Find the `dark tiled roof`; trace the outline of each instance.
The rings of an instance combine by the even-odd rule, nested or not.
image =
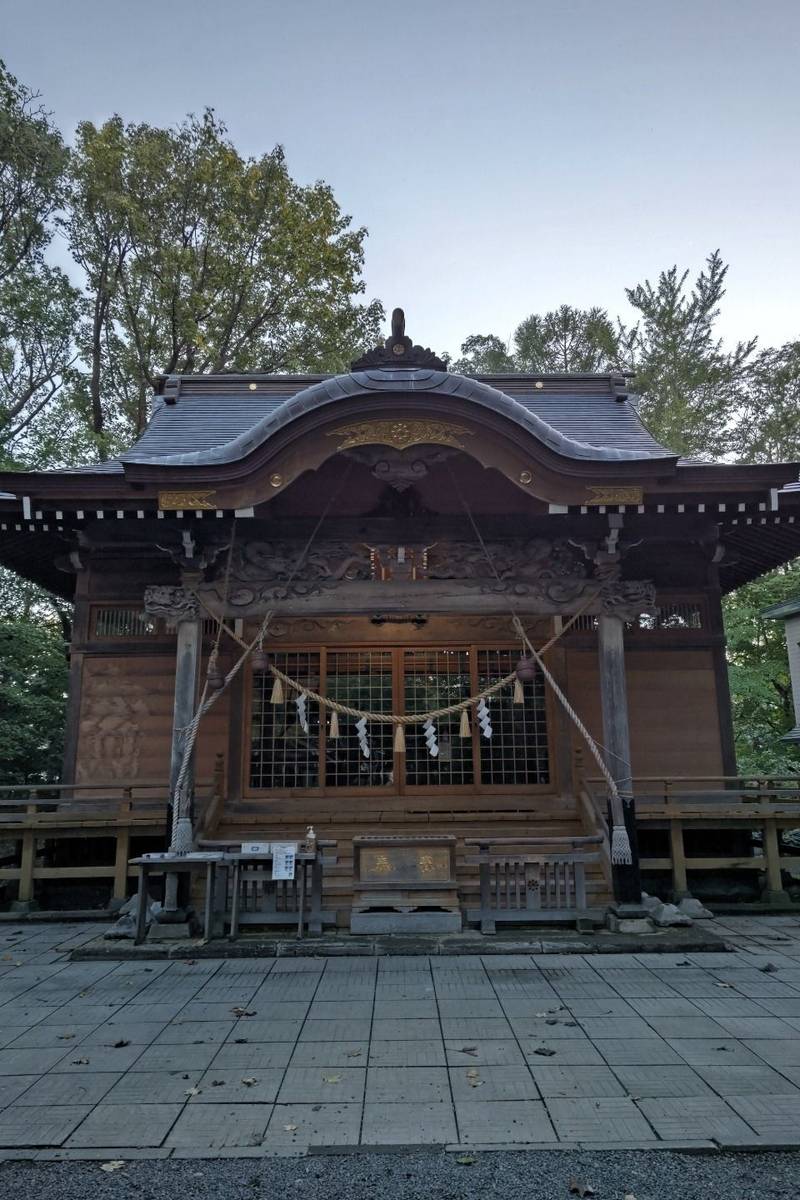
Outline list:
[[[139,441],[121,456],[121,462],[161,462],[178,465],[234,461],[244,456],[302,413],[359,395],[425,393],[435,396],[457,396],[502,414],[566,457],[592,460],[638,460],[677,456],[654,440],[642,424],[620,378],[606,375],[542,377],[500,376],[473,378],[431,370],[379,369],[346,375],[291,377],[265,376],[186,376],[168,381],[149,424]],[[121,470],[117,463],[103,465],[103,470]]]

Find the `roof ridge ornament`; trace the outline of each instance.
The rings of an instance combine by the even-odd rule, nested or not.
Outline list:
[[[425,368],[441,371],[447,371],[447,364],[430,349],[412,344],[412,340],[405,334],[405,317],[403,309],[398,307],[393,310],[391,321],[391,335],[386,340],[383,346],[378,346],[351,363],[351,371],[359,371],[376,367]]]

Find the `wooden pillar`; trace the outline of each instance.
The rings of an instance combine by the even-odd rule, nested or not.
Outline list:
[[[181,767],[186,736],[185,730],[190,724],[195,714],[197,698],[200,656],[202,641],[202,622],[198,614],[193,617],[179,620],[177,626],[177,640],[170,776],[170,792],[172,797]],[[193,767],[190,762],[187,781],[190,791]]]
[[[641,887],[630,760],[631,760],[624,650],[624,624],[622,616],[603,614],[598,618],[598,644],[604,756],[608,768],[623,799],[625,822],[631,846],[633,861],[629,866],[613,865],[614,896],[619,903],[637,905],[641,904]]]

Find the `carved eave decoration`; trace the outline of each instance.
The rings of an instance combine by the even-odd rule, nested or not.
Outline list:
[[[462,450],[468,449],[467,440],[474,436],[473,431],[461,426],[434,420],[387,419],[365,421],[328,431],[326,436],[339,439],[336,449],[340,451],[367,445],[385,445],[401,451],[416,445],[440,445]]]
[[[440,371],[447,371],[447,364],[430,349],[413,344],[411,339],[405,333],[405,317],[402,308],[395,308],[392,314],[391,327],[392,331],[390,336],[383,345],[369,351],[351,363],[351,371],[356,372],[378,367],[394,367],[425,368]]]
[[[322,612],[335,607],[358,611],[443,611],[456,605],[460,611],[497,611],[498,607],[522,605],[528,613],[605,612],[631,618],[654,607],[655,589],[650,581],[622,580],[619,557],[598,567],[588,562],[579,549],[565,540],[536,537],[487,542],[491,564],[475,542],[450,541],[428,545],[371,545],[343,540],[321,540],[312,547],[298,568],[304,546],[298,541],[251,541],[236,545],[231,560],[229,586],[225,596],[225,576],[218,564],[213,579],[198,586],[206,602],[217,610],[223,605],[238,616],[253,616],[270,608],[283,615]]]

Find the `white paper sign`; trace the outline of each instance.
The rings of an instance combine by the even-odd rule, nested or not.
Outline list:
[[[271,842],[249,842],[241,844],[241,854],[269,854],[271,851]]]
[[[293,879],[295,874],[295,859],[298,847],[296,843],[272,843],[273,864],[272,869],[272,880],[284,880]]]

